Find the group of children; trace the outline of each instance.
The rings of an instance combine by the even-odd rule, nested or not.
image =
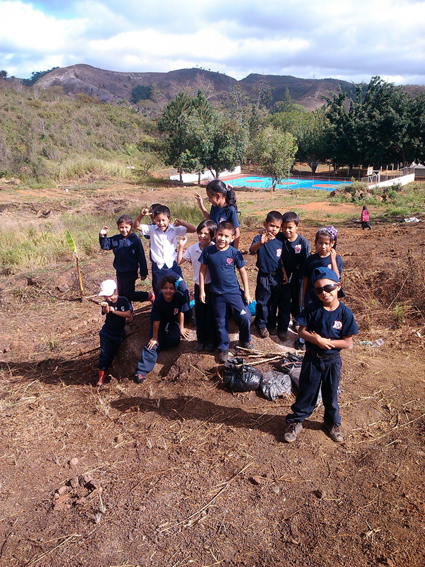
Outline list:
[[[102,249],[113,250],[117,281],[109,280],[102,283],[102,312],[107,316],[100,334],[101,348],[98,385],[103,385],[107,368],[111,363],[124,336],[124,324],[132,318],[132,301],[152,301],[150,339],[144,347],[135,374],[136,383],[143,382],[156,363],[160,350],[171,348],[189,335],[184,322],[192,316],[188,289],[182,276],[181,263],[190,262],[193,268],[195,311],[197,330],[197,351],[212,351],[217,348],[220,362],[225,362],[229,355],[228,319],[232,312],[239,329],[240,346],[253,350],[250,331],[251,313],[248,307],[251,301],[245,260],[238,249],[240,232],[234,191],[220,180],[212,180],[205,189],[211,206],[209,213],[200,194],[196,194],[196,200],[205,218],[197,227],[178,219],[172,223],[169,207],[157,204],[144,208],[134,223],[127,214],[118,219],[119,235],[107,237],[108,227],[101,228],[99,239]],[[297,348],[307,350],[302,367],[297,399],[287,420],[286,441],[292,442],[302,429],[302,422],[314,409],[321,385],[326,420],[332,440],[342,441],[337,395],[341,364],[340,350],[351,346],[351,338],[357,331],[353,313],[338,300],[344,295],[341,287],[342,259],[336,254],[337,230],[333,227],[323,228],[316,232],[315,243],[316,252],[310,255],[309,241],[298,233],[299,219],[297,213],[272,211],[266,217],[263,230],[253,240],[249,251],[257,256],[256,310],[254,323],[261,338],[276,335],[285,342],[291,318],[293,329],[298,331]],[[135,283],[139,275],[143,281],[148,273],[146,260],[140,239],[133,230],[149,238],[153,293],[135,291]],[[186,234],[197,232],[198,242],[183,250],[187,242]],[[150,215],[152,224],[140,224],[145,215]],[[235,269],[241,274],[242,290]]]

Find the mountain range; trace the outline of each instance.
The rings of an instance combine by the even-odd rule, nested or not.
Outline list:
[[[323,104],[323,96],[338,92],[338,87],[347,92],[354,93],[355,88],[353,83],[330,78],[322,79],[306,79],[290,76],[249,74],[246,78],[239,81],[225,74],[200,68],[181,69],[165,73],[155,72],[134,73],[105,70],[84,64],[79,64],[67,67],[55,69],[42,76],[35,85],[45,88],[55,86],[61,86],[66,94],[84,93],[105,102],[133,101],[136,88],[147,94],[139,103],[145,106],[156,106],[158,102],[170,100],[183,89],[194,96],[200,87],[211,101],[226,101],[236,92],[241,101],[258,98],[261,93],[268,95],[268,105],[272,106],[276,101],[283,100],[288,91],[292,99],[309,110],[314,110]],[[425,88],[411,85],[403,88],[415,95]]]

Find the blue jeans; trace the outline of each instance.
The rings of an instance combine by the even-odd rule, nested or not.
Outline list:
[[[287,423],[302,422],[311,415],[316,405],[318,397],[320,386],[322,387],[322,399],[325,410],[324,417],[325,424],[340,426],[341,422],[338,400],[338,388],[340,380],[342,362],[339,354],[320,357],[307,350],[303,361],[300,376],[298,393],[295,402],[291,407],[293,413],[286,416]]]
[[[141,374],[144,376],[153,370],[154,367],[158,358],[159,352],[163,350],[167,350],[176,346],[180,343],[180,325],[176,322],[161,322],[159,327],[158,338],[158,344],[151,349],[148,349],[146,344],[144,347],[136,370],[136,374]],[[150,336],[152,338],[152,327]]]
[[[230,343],[228,329],[227,306],[233,308],[235,320],[239,328],[239,338],[242,343],[247,343],[251,341],[250,326],[251,318],[251,314],[248,307],[245,302],[242,291],[234,293],[218,294],[211,291],[213,309],[217,333],[218,343],[218,349],[220,352],[227,351]]]

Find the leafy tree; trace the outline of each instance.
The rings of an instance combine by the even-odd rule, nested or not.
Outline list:
[[[7,71],[3,70],[1,70],[0,73],[0,79],[6,79],[8,74]]]
[[[276,185],[278,181],[288,175],[289,171],[295,160],[295,156],[297,147],[294,136],[290,132],[285,132],[270,125],[259,133],[254,141],[254,154],[263,171],[272,178],[272,191],[276,190]]]
[[[136,104],[141,100],[147,100],[151,99],[152,91],[152,86],[146,86],[138,85],[132,89],[131,100],[134,104]]]
[[[42,71],[32,72],[31,77],[30,79],[24,79],[22,83],[26,86],[31,86],[33,85],[40,79],[45,75],[58,68],[57,66],[45,71]]]

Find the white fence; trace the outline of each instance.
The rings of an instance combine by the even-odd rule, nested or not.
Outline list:
[[[214,177],[210,171],[205,172],[200,174],[186,173],[182,174],[182,179],[184,183],[196,183],[200,180],[206,180],[211,181]],[[219,177],[224,177],[233,175],[237,175],[241,173],[241,166],[237,166],[232,172],[226,171],[221,172]],[[180,181],[180,174],[176,174],[174,175],[170,175],[170,179]]]

